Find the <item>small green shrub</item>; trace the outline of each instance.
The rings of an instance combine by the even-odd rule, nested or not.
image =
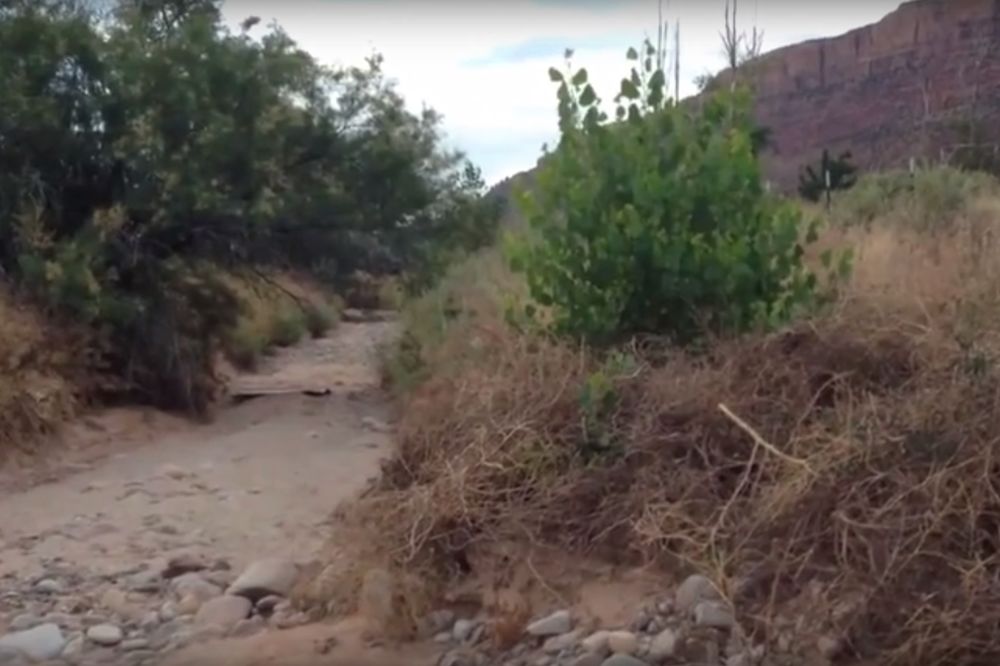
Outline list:
[[[850,163],[851,154],[848,150],[835,159],[830,157],[828,150],[824,149],[819,162],[815,166],[807,165],[800,171],[799,178],[798,193],[805,199],[812,202],[818,202],[826,194],[841,190],[847,190],[853,187],[857,182],[857,167]]]
[[[707,331],[734,331],[787,320],[800,306],[809,306],[815,295],[817,279],[803,267],[801,240],[804,227],[798,207],[765,194],[755,152],[755,131],[747,92],[739,89],[715,94],[696,108],[679,108],[666,98],[664,72],[654,68],[656,51],[647,41],[642,59],[622,82],[616,101],[616,123],[609,124],[585,69],[573,70],[567,53],[567,71],[550,70],[550,78],[558,84],[560,143],[543,161],[535,193],[521,193],[521,204],[535,239],[510,242],[512,267],[524,272],[532,298],[550,312],[556,332],[602,344],[633,334],[664,334],[681,343],[690,342]],[[637,62],[641,55],[631,48],[627,58]]]
[[[310,335],[314,338],[318,338],[323,336],[339,322],[339,311],[331,305],[324,303],[309,303],[304,309],[305,325]]]
[[[271,343],[281,347],[286,347],[297,343],[303,338],[307,330],[307,318],[301,308],[293,307],[279,312],[272,322],[271,333]]]
[[[239,368],[245,370],[253,370],[257,368],[261,356],[267,349],[267,340],[248,321],[240,321],[227,336],[226,343],[226,353],[230,360]]]

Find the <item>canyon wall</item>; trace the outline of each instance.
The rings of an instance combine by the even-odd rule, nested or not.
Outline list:
[[[878,22],[835,37],[804,42],[773,51],[750,64],[749,77],[756,83],[757,120],[772,130],[772,146],[763,159],[768,176],[783,190],[794,188],[801,165],[817,162],[824,147],[835,153],[850,149],[855,163],[867,170],[906,165],[911,157],[948,161],[968,138],[968,126],[972,124],[987,143],[1000,139],[1000,0],[917,0],[905,3]]]

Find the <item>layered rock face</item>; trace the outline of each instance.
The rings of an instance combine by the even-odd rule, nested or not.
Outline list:
[[[968,141],[968,124],[976,125],[979,140],[1000,140],[1000,0],[917,0],[906,3],[877,23],[832,38],[809,41],[772,51],[751,64],[750,76],[756,83],[758,121],[772,130],[772,149],[763,157],[767,175],[783,190],[794,188],[801,165],[817,162],[824,147],[832,152],[852,151],[855,163],[867,170],[906,165],[911,157],[949,160],[959,145]]]

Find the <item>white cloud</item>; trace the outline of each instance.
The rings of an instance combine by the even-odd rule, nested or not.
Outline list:
[[[623,52],[656,30],[657,0],[624,0],[586,3],[567,0],[507,0],[503,2],[449,2],[445,0],[411,0],[405,3],[386,0],[289,0],[286,4],[267,0],[227,0],[223,12],[233,25],[250,15],[278,22],[299,44],[324,63],[354,64],[376,49],[385,56],[385,69],[415,109],[426,103],[442,113],[449,139],[482,166],[488,183],[535,164],[542,143],[556,139],[555,88],[547,78],[547,68],[561,65],[561,47],[577,47],[574,62],[587,68],[600,95],[609,100],[617,90],[617,82],[628,69]],[[897,0],[871,0],[861,7],[855,3],[825,6],[809,3],[792,4],[778,0],[745,0],[740,6],[747,25],[755,18],[765,33],[765,46],[772,49],[804,38],[832,35],[877,19],[895,7]],[[721,67],[718,31],[722,24],[723,0],[705,0],[701,3],[665,0],[665,18],[681,21],[682,95],[692,92],[694,75]],[[555,52],[543,54],[549,44]],[[508,57],[522,51],[523,57]]]

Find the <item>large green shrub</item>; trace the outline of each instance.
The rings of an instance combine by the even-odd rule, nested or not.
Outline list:
[[[631,48],[627,57],[636,63],[616,98],[616,123],[609,123],[585,69],[573,70],[568,51],[566,72],[550,69],[550,76],[558,85],[560,140],[558,147],[543,158],[535,193],[522,193],[521,203],[531,229],[527,239],[511,243],[513,267],[525,273],[532,298],[548,309],[557,332],[602,343],[630,334],[664,334],[683,344],[708,331],[730,331],[784,320],[814,297],[816,279],[802,267],[802,220],[797,208],[765,193],[754,149],[755,130],[746,93],[738,89],[717,94],[692,108],[678,107],[666,98],[664,72],[654,68],[654,50],[647,42],[641,55]]]

